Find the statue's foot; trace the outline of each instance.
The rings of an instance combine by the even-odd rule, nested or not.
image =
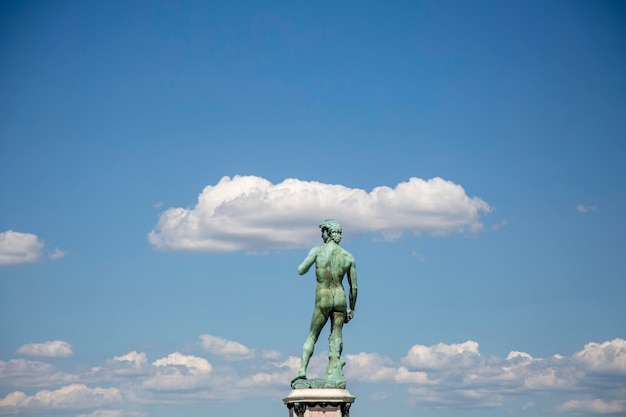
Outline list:
[[[306,379],[306,372],[304,371],[299,371],[299,373],[292,379],[291,383],[293,386],[293,383],[297,381],[302,379]]]
[[[329,387],[344,388],[346,387],[346,382],[345,377],[342,370],[346,363],[344,360],[338,360],[330,360],[324,376],[324,379]]]
[[[316,378],[314,379],[303,379],[297,380],[292,383],[292,388],[295,389],[325,388],[336,388],[345,389],[346,385],[345,381],[333,381],[322,378]]]

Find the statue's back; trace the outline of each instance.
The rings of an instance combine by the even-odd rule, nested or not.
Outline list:
[[[353,259],[352,255],[334,242],[320,245],[316,259],[316,274],[319,282],[329,284],[341,284],[343,278],[350,267],[352,265]]]

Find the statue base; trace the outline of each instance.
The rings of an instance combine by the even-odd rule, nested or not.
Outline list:
[[[289,410],[289,417],[349,417],[349,410],[356,397],[350,394],[346,389],[330,388],[310,388],[306,389],[293,389],[289,395],[282,400]]]
[[[315,379],[300,379],[293,381],[291,385],[293,389],[332,389],[336,388],[341,389],[346,389],[346,384],[345,380],[333,380],[321,378]]]

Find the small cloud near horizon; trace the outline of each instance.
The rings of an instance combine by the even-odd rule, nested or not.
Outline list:
[[[416,252],[415,250],[411,252],[411,256],[416,258],[420,262],[425,262],[426,259],[425,256],[417,251]]]
[[[63,251],[56,247],[54,251],[49,253],[48,255],[49,259],[54,260],[60,259],[66,256],[67,252]]]
[[[58,358],[67,358],[73,356],[73,350],[71,344],[65,341],[59,340],[55,340],[53,341],[49,341],[42,343],[31,343],[24,345],[17,349],[16,353],[24,356]]]
[[[583,213],[596,212],[599,210],[599,206],[587,205],[580,204],[576,206],[576,210],[580,213]]]
[[[507,225],[508,221],[505,219],[504,219],[498,223],[491,226],[491,230],[499,230],[503,228]]]
[[[25,263],[35,262],[39,260],[42,250],[45,245],[35,234],[16,232],[12,230],[0,233],[0,265],[11,265]]]

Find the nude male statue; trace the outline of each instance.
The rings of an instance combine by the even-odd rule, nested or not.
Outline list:
[[[298,267],[298,273],[303,276],[315,262],[317,283],[314,309],[312,315],[309,334],[303,346],[300,369],[292,381],[292,388],[312,387],[317,388],[345,388],[345,380],[342,369],[345,362],[340,360],[343,346],[342,339],[342,331],[343,325],[353,318],[357,297],[357,280],[355,260],[351,254],[339,246],[342,230],[339,222],[332,220],[325,220],[319,225],[324,243],[311,249],[308,255]],[[314,346],[323,327],[330,318],[331,328],[329,339],[329,363],[323,379],[310,381],[317,381],[316,385],[306,384],[306,370],[314,350]],[[349,309],[346,300],[346,296],[343,285],[343,276],[347,276],[350,289],[349,294]]]

